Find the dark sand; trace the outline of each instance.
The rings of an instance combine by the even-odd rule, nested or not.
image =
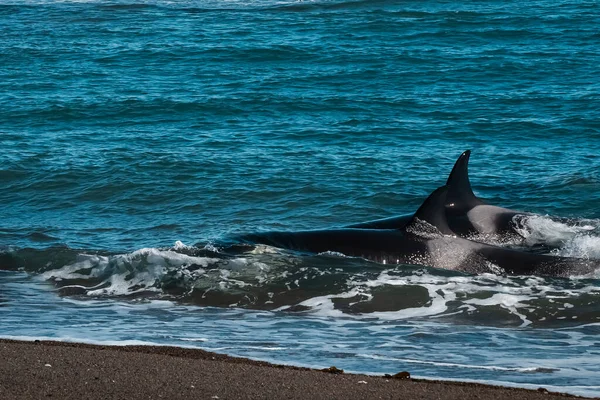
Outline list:
[[[136,399],[234,399],[238,398],[273,399],[506,399],[565,399],[573,396],[530,390],[505,388],[475,384],[439,382],[407,379],[403,380],[363,375],[329,373],[316,370],[276,365],[197,350],[171,347],[137,346],[101,346],[55,342],[26,342],[0,340],[0,399]]]

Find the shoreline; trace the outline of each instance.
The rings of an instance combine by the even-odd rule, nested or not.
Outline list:
[[[549,391],[543,388],[537,390],[489,385],[478,383],[421,379],[400,379],[383,376],[329,372],[309,368],[275,364],[196,349],[164,346],[129,345],[121,346],[52,341],[23,341],[0,338],[0,399],[37,399],[41,398],[82,399],[215,398],[283,398],[294,399],[317,398],[361,399],[368,398],[436,399],[483,399],[508,398],[512,400],[527,399],[559,399],[584,397]]]

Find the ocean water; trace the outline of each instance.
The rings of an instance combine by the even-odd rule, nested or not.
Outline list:
[[[334,254],[302,255],[261,245],[252,251],[234,248],[228,238],[244,232],[330,228],[413,212],[433,189],[444,184],[456,157],[471,148],[470,176],[475,192],[491,204],[537,213],[518,228],[524,242],[496,244],[525,246],[569,257],[600,259],[600,46],[600,9],[595,1],[282,1],[271,0],[109,1],[0,1],[0,337],[66,340],[117,344],[140,343],[188,346],[282,363],[378,374],[408,370],[414,376],[547,389],[600,397],[600,272],[567,278],[523,276],[470,275],[418,266],[384,265]]]

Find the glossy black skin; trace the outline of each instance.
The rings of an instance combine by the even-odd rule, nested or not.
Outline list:
[[[364,229],[402,229],[411,221],[414,216],[413,214],[408,214],[400,216],[376,220],[360,223],[349,225],[345,228]]]
[[[425,237],[400,230],[336,229],[332,230],[301,231],[297,232],[272,232],[249,234],[237,238],[238,241],[251,244],[260,244],[307,253],[337,252],[349,256],[359,257],[381,263],[421,265],[437,268],[452,269],[469,273],[491,272],[512,275],[538,275],[567,277],[573,274],[582,274],[589,273],[600,267],[600,261],[579,259],[536,254],[507,248],[497,247],[450,236]],[[452,268],[448,268],[444,258],[451,257],[454,250],[458,250],[464,259]],[[432,255],[432,249],[440,249],[451,254],[442,253],[442,257]],[[489,267],[490,262],[501,269],[497,270]]]
[[[600,260],[588,260],[558,257],[493,246],[457,237],[452,225],[467,228],[471,221],[463,218],[475,215],[471,211],[481,206],[482,213],[476,212],[476,223],[484,222],[493,224],[507,222],[510,214],[497,207],[486,205],[472,195],[468,181],[453,178],[464,177],[469,153],[465,151],[449,178],[455,186],[445,185],[435,190],[424,202],[414,215],[376,221],[371,225],[378,229],[363,229],[371,223],[361,224],[352,228],[290,232],[273,232],[249,234],[237,238],[239,242],[266,245],[303,252],[314,253],[335,252],[350,256],[360,257],[385,264],[412,264],[475,273],[489,272],[516,275],[538,275],[565,276],[589,273],[600,267]],[[461,174],[455,175],[458,164]],[[492,211],[490,219],[487,214],[488,209]],[[468,191],[468,196],[463,196],[464,191]]]
[[[355,256],[379,262],[386,262],[383,260],[392,260],[396,263],[410,263],[416,257],[426,255],[428,250],[426,242],[422,237],[399,230],[338,229],[328,230],[300,231],[296,232],[273,232],[249,234],[237,239],[245,243],[269,245],[275,247],[309,253],[324,253],[329,251],[341,253],[348,256]]]
[[[542,275],[565,276],[575,273],[586,273],[598,266],[584,260],[566,258],[535,254],[485,244],[456,237],[447,224],[445,204],[447,200],[448,185],[435,190],[424,202],[404,229],[342,229],[289,232],[272,232],[248,234],[237,239],[244,243],[261,244],[298,251],[313,253],[335,252],[350,256],[360,257],[384,264],[410,264],[475,273],[490,272],[523,275],[538,274]]]
[[[513,223],[514,217],[520,215],[530,215],[530,214],[488,205],[473,194],[468,175],[468,163],[470,156],[470,150],[467,150],[458,158],[447,180],[448,193],[445,204],[447,224],[456,235],[463,237],[468,237],[474,234],[482,233],[495,234],[515,234]],[[347,228],[364,229],[403,229],[413,218],[412,213],[400,216],[359,223],[346,226]],[[478,207],[482,210],[476,218],[472,211]],[[475,219],[481,219],[482,215],[486,217],[479,226]]]
[[[396,217],[387,218],[349,225],[345,228],[360,229],[403,229],[413,219],[414,215],[409,214]],[[466,213],[461,211],[455,213],[452,209],[447,209],[447,214],[448,224],[451,230],[459,236],[463,237],[467,237],[473,234],[482,233],[486,233],[478,230],[469,219]],[[513,224],[514,216],[527,215],[531,214],[520,212],[503,212],[493,216],[493,222],[495,226],[495,233],[501,234],[514,233]]]

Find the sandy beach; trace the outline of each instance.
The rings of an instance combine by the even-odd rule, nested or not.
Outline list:
[[[550,393],[543,389],[535,390],[516,389],[468,383],[441,382],[351,374],[337,374],[311,369],[283,366],[213,353],[195,349],[155,346],[101,346],[85,344],[42,341],[26,342],[0,339],[0,399],[7,399],[183,399],[231,399],[235,398],[268,399],[504,399],[544,399],[575,398],[564,394]]]

